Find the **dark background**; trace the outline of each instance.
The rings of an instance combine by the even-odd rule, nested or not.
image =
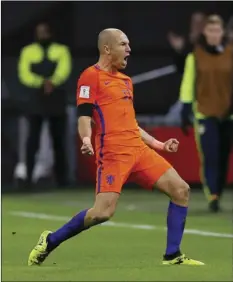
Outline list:
[[[28,95],[18,81],[17,72],[17,64],[21,48],[33,42],[35,26],[42,21],[47,21],[54,30],[54,39],[69,46],[73,57],[73,69],[72,74],[67,84],[67,94],[69,103],[75,105],[76,82],[82,70],[96,62],[98,58],[96,45],[98,33],[103,29],[111,27],[122,29],[128,36],[131,43],[132,53],[126,72],[130,76],[139,74],[173,64],[172,52],[167,40],[167,33],[172,30],[182,35],[188,36],[191,14],[198,11],[208,14],[216,13],[221,15],[227,23],[233,12],[233,2],[212,1],[192,2],[163,1],[159,2],[142,2],[104,1],[100,2],[82,1],[77,2],[39,1],[1,1],[2,11],[1,19],[2,25],[2,117],[2,165],[2,175],[6,182],[11,181],[13,172],[18,159],[18,117],[26,114],[28,109]],[[175,73],[137,84],[134,88],[136,115],[162,115],[168,112],[169,108],[177,101],[181,76]]]
[[[109,27],[121,28],[128,36],[131,42],[132,54],[126,74],[133,75],[172,64],[171,52],[166,38],[168,31],[173,30],[182,34],[188,35],[190,17],[193,12],[202,11],[208,14],[218,13],[227,21],[233,12],[233,2],[210,1],[194,2],[166,2],[120,2],[105,1],[99,2],[49,2],[15,2],[2,2],[2,75],[6,83],[13,101],[17,108],[24,111],[28,98],[19,85],[17,77],[17,62],[20,49],[34,40],[34,29],[36,24],[42,20],[48,21],[52,26],[57,40],[66,44],[70,47],[74,58],[72,76],[67,86],[67,90],[70,103],[75,103],[75,91],[77,78],[83,69],[97,61],[97,55],[96,42],[98,33],[103,29]],[[138,114],[165,114],[171,105],[177,100],[180,78],[178,74],[173,74],[168,76],[135,85],[135,106]]]

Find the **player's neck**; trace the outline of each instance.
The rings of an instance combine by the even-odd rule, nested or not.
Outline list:
[[[116,73],[118,70],[112,66],[111,62],[110,62],[104,58],[100,57],[96,65],[97,65],[99,69],[110,73]]]

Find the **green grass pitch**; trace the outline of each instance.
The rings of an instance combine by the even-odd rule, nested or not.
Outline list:
[[[201,267],[181,266],[162,266],[161,261],[166,242],[166,215],[168,203],[167,197],[157,192],[151,193],[139,190],[123,190],[116,214],[109,225],[95,227],[66,242],[51,254],[41,267],[27,267],[27,261],[29,252],[36,243],[41,232],[46,229],[55,230],[78,211],[91,206],[94,198],[94,192],[84,189],[73,191],[39,194],[3,195],[2,200],[2,281],[232,281],[232,209],[232,196],[228,190],[222,202],[223,211],[217,215],[209,214],[206,207],[207,203],[202,193],[192,192],[189,214],[186,226],[187,232],[184,236],[182,244],[182,250],[186,255],[203,262],[207,264]]]

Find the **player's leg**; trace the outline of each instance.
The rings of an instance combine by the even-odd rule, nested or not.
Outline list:
[[[233,118],[232,120],[228,119],[229,120],[225,120],[220,123],[220,130],[219,134],[220,140],[219,152],[220,156],[220,165],[219,163],[220,171],[218,187],[218,196],[220,197],[226,184],[228,169],[229,158],[231,150],[231,148],[233,145]]]
[[[167,161],[148,147],[140,157],[138,165],[134,174],[138,184],[150,189],[156,188],[169,196],[170,200],[167,218],[167,245],[165,254],[163,264],[179,264],[200,265],[204,265],[201,262],[189,259],[182,255],[180,250],[180,246],[184,230],[188,208],[189,194],[190,189],[188,184],[183,180]]]
[[[120,166],[119,161],[105,161],[104,163],[100,163],[97,169],[97,174],[96,197],[95,202],[92,208],[84,210],[79,213],[75,216],[66,224],[48,237],[48,248],[50,252],[54,249],[64,241],[95,225],[102,223],[109,220],[114,214],[118,200],[124,180],[120,175],[124,175],[124,171],[120,171]]]
[[[55,232],[48,231],[44,231],[41,235],[37,244],[31,252],[29,256],[28,263],[29,266],[42,264],[48,255],[62,243],[67,240],[90,228],[91,227],[97,225],[106,221],[110,219],[114,214],[118,199],[121,194],[113,192],[109,192],[107,193],[99,193],[96,197],[95,203],[93,207],[89,209],[82,210],[69,221]]]
[[[218,190],[219,190],[218,186],[219,182],[218,182],[220,174],[219,162],[220,158],[219,153],[219,121],[215,118],[208,118],[204,119],[195,120],[194,125],[195,137],[198,151],[200,160],[200,176],[205,194],[209,202],[209,206],[210,210],[214,211],[218,211]]]
[[[197,265],[204,265],[202,262],[187,258],[186,256],[181,253],[180,247],[184,231],[188,209],[190,189],[189,185],[183,180],[173,168],[169,168],[157,181],[154,186],[169,196],[170,200],[167,217],[167,244],[163,262],[163,264],[174,264]]]
[[[72,237],[94,226],[109,220],[114,214],[121,190],[122,185],[126,179],[130,170],[130,167],[128,170],[123,167],[128,166],[127,162],[122,163],[122,162],[112,160],[101,162],[100,163],[97,169],[97,174],[96,197],[95,202],[92,208],[83,210],[76,215],[68,222],[56,231],[54,232],[46,231],[41,234],[39,241],[29,256],[28,265],[40,265],[51,252],[63,242]]]
[[[91,227],[99,224],[109,220],[114,214],[119,196],[121,195],[112,191],[107,193],[100,193],[96,195],[94,206],[92,208],[81,211],[76,215],[67,223],[55,232],[50,234],[48,237],[48,250],[51,251],[53,250],[63,242],[72,237]]]

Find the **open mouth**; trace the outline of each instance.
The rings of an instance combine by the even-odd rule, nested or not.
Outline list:
[[[124,59],[125,62],[127,62],[129,57],[129,55],[127,55]]]

